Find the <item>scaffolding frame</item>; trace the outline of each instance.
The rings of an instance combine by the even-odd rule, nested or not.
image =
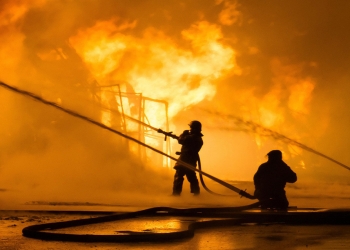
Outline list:
[[[165,140],[163,135],[159,134],[155,131],[150,130],[146,130],[144,124],[152,126],[149,122],[146,115],[147,103],[150,102],[154,102],[160,104],[164,106],[165,120],[165,127],[166,131],[169,131],[168,105],[167,101],[155,99],[143,96],[143,93],[132,93],[122,92],[121,89],[120,84],[112,84],[114,85],[100,86],[100,91],[107,91],[113,93],[120,107],[111,107],[110,111],[118,111],[118,113],[114,112],[110,115],[120,115],[122,123],[121,122],[120,127],[124,133],[132,136],[136,138],[141,142],[145,142],[147,137],[150,138],[161,141],[161,150],[165,153],[169,155],[171,154],[171,147],[170,140]],[[133,103],[138,111],[136,115],[137,117],[132,116],[132,114],[128,115],[125,114],[125,110],[130,110],[130,105],[129,107],[125,106],[127,105],[123,100],[123,98],[132,99],[137,99]],[[139,121],[140,121],[137,126],[137,131],[128,131],[127,126],[127,120],[130,116]],[[146,149],[138,144],[137,149],[137,154],[139,158],[143,161],[148,161],[147,156]],[[162,160],[161,165],[164,167],[170,167],[171,163],[169,157],[162,156]],[[118,90],[117,91],[113,90],[107,90],[108,88],[112,88],[117,86]]]

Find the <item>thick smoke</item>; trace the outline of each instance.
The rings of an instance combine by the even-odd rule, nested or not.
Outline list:
[[[1,45],[0,80],[11,85],[20,87],[96,120],[102,118],[99,104],[99,84],[127,79],[134,61],[144,79],[156,79],[149,76],[166,72],[168,80],[161,85],[164,90],[171,89],[171,93],[164,95],[178,113],[171,117],[171,127],[177,135],[186,128],[190,120],[199,119],[203,124],[204,146],[201,152],[203,170],[222,179],[250,181],[259,164],[266,160],[265,154],[272,149],[282,149],[285,161],[298,173],[300,182],[292,192],[294,197],[305,197],[314,183],[331,181],[333,189],[319,187],[315,192],[331,196],[342,191],[342,183],[348,183],[350,175],[347,170],[300,148],[267,136],[261,136],[250,129],[236,124],[229,116],[239,117],[245,121],[251,121],[300,142],[345,164],[350,165],[348,130],[350,116],[348,107],[350,52],[349,3],[345,1],[279,1],[275,0],[263,1],[206,0],[202,1],[116,1],[112,0],[66,1],[44,0],[9,0],[0,2],[0,31]],[[4,89],[0,89],[0,137],[0,203],[15,204],[36,200],[118,203],[122,197],[127,203],[141,198],[140,194],[149,197],[170,194],[173,171],[143,162],[128,149],[134,145],[119,137],[85,122]],[[96,68],[87,63],[81,46],[86,44],[86,40],[73,43],[78,36],[102,22],[110,23],[112,19],[121,28],[110,33],[108,37],[122,37],[136,46],[121,57],[118,66],[102,77],[96,73]],[[142,41],[148,36],[155,40],[148,47],[158,43],[164,61],[154,66],[141,58],[154,58],[140,54],[147,44]],[[232,68],[216,70],[222,74],[208,73],[222,63],[199,49],[204,44],[217,55],[220,48],[230,53],[227,63],[232,63]],[[174,71],[164,71],[165,60],[175,55],[177,59],[169,62],[185,62],[194,73],[175,77]],[[207,33],[219,36],[209,47],[199,30],[192,27],[212,27]],[[197,72],[197,65],[209,65],[213,65],[204,72]],[[197,99],[184,107],[176,106],[185,99]],[[213,110],[221,115],[210,115],[202,110]],[[148,94],[162,89],[155,85]],[[202,89],[211,91],[199,98]],[[183,90],[180,95],[172,96],[178,90]],[[178,145],[174,142],[173,149],[178,150]],[[150,124],[157,127],[163,124]]]

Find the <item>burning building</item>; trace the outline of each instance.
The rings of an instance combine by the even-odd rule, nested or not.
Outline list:
[[[317,5],[311,1],[270,1],[266,2],[226,0],[184,1],[105,1],[5,0],[0,5],[1,68],[0,80],[28,91],[156,147],[170,154],[176,151],[177,141],[164,141],[162,136],[148,129],[146,125],[180,133],[193,118],[203,122],[204,145],[201,156],[206,170],[216,176],[233,180],[250,180],[258,165],[270,149],[279,148],[303,180],[349,182],[345,170],[301,147],[297,142],[324,153],[346,164],[350,162],[346,137],[348,124],[347,95],[349,75],[348,68],[349,18],[346,11],[350,7],[349,3],[334,3],[326,0],[318,1]],[[166,192],[167,187],[163,180],[172,170],[172,162],[155,156],[139,146],[61,113],[5,90],[0,89],[1,117],[0,187],[13,197],[25,197],[29,195],[34,199],[62,199],[68,192],[74,201],[83,191],[77,187],[92,188],[82,199],[98,199],[100,190],[109,191],[109,202],[115,191],[137,190],[141,186],[151,192],[156,189]],[[143,179],[145,175],[159,176],[150,182]]]

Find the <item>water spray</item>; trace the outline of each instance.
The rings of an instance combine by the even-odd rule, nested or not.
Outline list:
[[[274,138],[275,140],[279,140],[287,144],[293,145],[312,153],[322,157],[350,171],[350,167],[324,154],[311,148],[284,135],[267,128],[266,128],[261,125],[251,121],[247,121],[239,117],[233,115],[225,114],[220,113],[215,111],[211,111],[206,109],[201,109],[204,111],[213,115],[216,115],[221,117],[224,116],[234,120],[236,124],[240,125],[242,124],[248,127],[248,131],[251,131],[257,134],[259,134],[263,136],[268,136]],[[227,128],[230,129],[232,128]]]
[[[246,206],[234,208],[205,208],[183,209],[177,209],[165,207],[157,207],[135,212],[109,215],[100,217],[34,225],[23,228],[22,232],[23,236],[38,239],[78,242],[113,242],[164,241],[175,240],[193,237],[195,229],[222,226],[230,226],[241,225],[244,223],[252,223],[265,225],[269,223],[302,224],[323,224],[327,223],[335,225],[349,225],[349,211],[337,211],[305,212],[275,212],[255,213],[247,212],[247,209],[256,208],[259,204],[259,202]],[[131,232],[118,235],[102,235],[58,233],[53,230],[92,224],[108,222],[145,216],[163,216],[184,216],[214,218],[213,220],[201,220],[190,224],[187,230],[163,233],[137,232]],[[251,199],[256,199],[244,191],[237,188],[188,164],[166,154],[159,150],[154,148],[123,133],[81,114],[69,109],[67,109],[54,102],[48,101],[30,92],[0,82],[0,86],[55,108],[63,112],[83,120],[126,138],[180,163],[185,167],[206,176],[211,179],[245,197]],[[150,126],[158,132],[164,132],[166,137],[178,138],[171,132],[165,132]],[[324,157],[324,155],[307,147],[310,151]],[[334,162],[339,163],[331,158],[326,156],[326,158]],[[219,217],[229,218],[227,219],[216,219]],[[292,140],[281,135],[284,139]],[[272,133],[276,133],[270,130],[265,130]],[[343,164],[345,168],[350,169]]]
[[[216,182],[237,193],[240,195],[245,197],[249,199],[256,199],[255,197],[240,189],[215,177],[196,168],[196,167],[189,164],[173,157],[134,138],[114,129],[109,127],[102,123],[94,120],[88,117],[78,113],[72,110],[65,108],[61,106],[57,103],[49,101],[33,93],[11,86],[0,81],[0,86],[5,88],[9,90],[25,96],[57,109],[72,116],[76,117],[104,129],[116,134],[154,151],[173,160],[178,162],[185,167],[189,169],[197,172],[211,179]],[[148,125],[150,127],[157,131],[160,130]],[[141,123],[143,122],[137,121]]]

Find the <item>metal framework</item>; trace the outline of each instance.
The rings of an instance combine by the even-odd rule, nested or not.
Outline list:
[[[146,97],[141,93],[127,92],[122,92],[119,84],[112,84],[114,85],[102,86],[100,88],[100,93],[107,93],[113,96],[115,101],[108,101],[106,108],[106,101],[100,100],[101,105],[104,109],[109,111],[112,118],[118,117],[119,124],[111,124],[111,125],[121,130],[125,133],[135,138],[144,143],[149,140],[153,141],[158,145],[158,149],[169,155],[171,154],[171,145],[169,140],[164,141],[164,136],[149,128],[152,126],[147,115],[149,107],[155,104],[163,106],[165,118],[165,130],[169,132],[168,107],[168,103],[163,100],[159,100]],[[146,148],[137,145],[136,154],[144,161],[150,159],[156,164],[162,165],[164,167],[170,167],[171,162],[169,158],[147,151],[146,153]],[[138,125],[132,127],[132,129],[128,128],[129,121],[130,122]]]

